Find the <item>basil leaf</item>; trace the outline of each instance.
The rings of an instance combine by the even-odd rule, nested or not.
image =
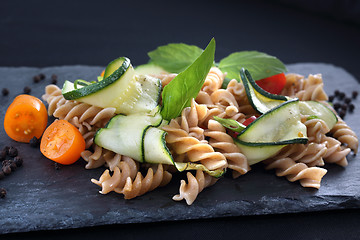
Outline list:
[[[184,71],[178,74],[169,84],[164,87],[162,94],[163,106],[161,112],[162,117],[166,120],[170,120],[179,116],[181,112],[185,107],[190,106],[191,99],[197,96],[214,61],[215,47],[215,42],[214,37],[200,56]]]
[[[148,53],[148,55],[153,63],[163,68],[167,71],[173,73],[179,73],[183,71],[198,58],[203,51],[202,49],[198,47],[193,45],[189,45],[182,43],[174,43],[162,46],[161,46],[154,50]]]
[[[260,52],[254,51],[243,51],[241,52],[236,52],[231,54],[225,58],[222,59],[219,64],[219,68],[224,72],[227,72],[227,78],[240,80],[239,75],[239,71],[243,68],[247,69],[252,75],[254,80],[257,80],[272,76],[287,71],[286,67],[280,60],[275,57]]]
[[[224,127],[236,132],[240,132],[246,128],[246,126],[240,123],[233,119],[226,119],[215,116],[213,118],[217,121],[224,126]]]

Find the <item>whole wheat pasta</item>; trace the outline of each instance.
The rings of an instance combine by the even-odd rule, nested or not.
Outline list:
[[[131,199],[144,194],[147,192],[151,191],[160,186],[164,186],[170,182],[172,175],[168,172],[164,170],[162,164],[158,164],[154,174],[154,168],[149,167],[145,177],[143,177],[141,173],[137,171],[136,177],[132,177],[127,171],[126,164],[122,164],[125,166],[120,165],[120,168],[115,166],[114,173],[110,177],[109,170],[105,170],[99,180],[92,179],[92,182],[102,187],[100,193],[105,194],[114,191],[118,193],[123,194],[125,199]]]
[[[203,91],[209,94],[210,95],[214,92],[220,89],[225,78],[225,74],[218,68],[216,67],[212,67],[206,77],[204,81],[204,83],[201,89],[201,91]]]
[[[218,179],[210,176],[200,170],[196,170],[196,174],[195,178],[190,172],[187,172],[187,184],[185,180],[181,180],[181,182],[179,190],[179,194],[175,195],[172,200],[178,201],[185,200],[188,205],[190,205],[194,202],[198,195],[203,189],[212,185],[215,184]]]
[[[297,163],[290,158],[287,157],[274,160],[270,160],[264,161],[267,170],[275,169],[276,175],[280,177],[285,176],[290,182],[299,181],[302,186],[305,187],[320,188],[321,178],[326,174],[327,170],[319,167],[309,167],[303,163]]]
[[[358,150],[358,146],[359,144],[357,136],[355,132],[338,116],[338,121],[335,125],[330,131],[334,138],[338,139],[341,143],[346,145],[348,147],[356,154]]]
[[[235,144],[232,137],[227,134],[225,128],[218,122],[214,120],[210,120],[208,124],[208,128],[205,132],[205,136],[210,137],[209,144],[216,150],[220,152],[224,155],[228,162],[228,168],[233,170],[233,177],[235,178],[248,172],[250,169],[246,156],[240,152],[239,148]]]

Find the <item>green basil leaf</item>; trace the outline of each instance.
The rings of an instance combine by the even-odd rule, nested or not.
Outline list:
[[[233,119],[226,119],[215,116],[213,118],[217,121],[224,126],[224,127],[236,132],[240,132],[246,128],[246,126],[240,123]]]
[[[203,51],[202,49],[198,47],[193,45],[189,45],[182,43],[174,43],[162,46],[161,46],[154,50],[148,53],[148,55],[153,63],[163,68],[167,71],[173,73],[179,73],[183,71],[198,58]]]
[[[222,59],[219,64],[219,68],[224,72],[227,72],[227,78],[240,80],[239,75],[239,71],[243,68],[247,69],[252,75],[254,80],[257,80],[272,76],[287,71],[286,67],[280,60],[275,57],[260,52],[254,51],[243,51],[241,52],[236,52],[231,54],[225,58]]]
[[[169,84],[164,87],[162,94],[163,106],[161,112],[162,117],[166,120],[170,120],[179,116],[184,108],[190,105],[192,98],[196,98],[203,84],[208,73],[214,62],[215,46],[215,39],[213,38],[210,42],[206,48],[198,58],[185,70],[177,75]]]

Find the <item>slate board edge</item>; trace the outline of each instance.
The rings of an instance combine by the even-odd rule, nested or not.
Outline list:
[[[360,202],[358,197],[350,196],[314,196],[312,197],[286,199],[282,198],[264,198],[257,203],[246,201],[236,201],[224,203],[221,205],[216,205],[218,211],[209,213],[208,208],[192,208],[192,206],[188,207],[189,211],[185,215],[182,211],[180,215],[176,210],[176,206],[171,209],[165,209],[172,213],[172,220],[175,221],[195,219],[201,219],[225,217],[243,216],[250,215],[262,215],[275,214],[270,209],[275,206],[278,210],[276,214],[307,212],[315,212],[329,210],[347,209],[360,208]],[[0,234],[20,232],[47,230],[67,229],[106,225],[117,224],[123,224],[140,223],[137,218],[129,219],[122,219],[120,212],[113,212],[114,218],[110,221],[103,222],[99,221],[92,224],[80,224],[76,225],[76,217],[73,223],[74,228],[66,222],[66,219],[60,219],[58,220],[64,224],[56,227],[34,222],[30,224],[34,227],[26,226],[22,228],[9,228],[12,223],[10,218],[8,222],[4,217],[1,221],[0,230]],[[141,223],[168,221],[169,216],[165,219],[160,218],[156,219],[149,217],[143,216]],[[302,66],[310,65],[314,66],[314,64],[327,65],[334,67],[346,72],[344,69],[335,66],[331,64],[315,63],[299,63],[295,64],[289,64],[289,67],[293,66],[304,65]],[[42,68],[29,68],[40,72],[46,69],[69,67],[96,67],[94,66],[85,66],[80,65],[76,66],[66,66]],[[136,216],[136,209],[129,208],[129,212],[134,211],[134,216]],[[294,201],[298,204],[295,210],[290,207],[294,206]],[[1,226],[6,225],[8,228],[4,231],[2,230]],[[254,212],[254,204],[258,210]],[[8,69],[13,67],[4,67]],[[177,203],[181,205],[186,203]],[[309,206],[309,201],[312,204]],[[79,216],[83,217],[87,216]]]

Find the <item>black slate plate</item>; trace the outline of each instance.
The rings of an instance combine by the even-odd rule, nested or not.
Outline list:
[[[334,165],[327,165],[328,172],[323,179],[320,190],[302,188],[299,183],[290,183],[284,178],[277,178],[272,171],[264,171],[261,165],[255,166],[252,171],[238,179],[224,178],[212,187],[203,191],[192,206],[188,206],[183,202],[176,202],[171,199],[173,195],[178,193],[179,181],[176,176],[169,185],[132,200],[124,200],[121,195],[113,193],[106,195],[98,194],[99,187],[90,182],[90,178],[98,178],[105,169],[84,170],[85,162],[81,160],[74,165],[63,167],[59,170],[55,169],[53,162],[43,157],[38,149],[31,148],[26,144],[14,142],[8,138],[2,127],[0,131],[0,148],[6,145],[16,146],[20,151],[20,155],[24,157],[24,165],[9,176],[0,181],[0,187],[7,188],[7,196],[0,200],[0,233],[23,232],[39,230],[65,229],[114,224],[168,221],[191,219],[213,218],[233,216],[291,213],[356,208],[360,208],[360,160],[351,153],[348,158],[349,166],[345,168]],[[6,87],[10,90],[10,96],[1,96],[0,114],[2,123],[6,109],[16,95],[22,93],[25,84],[32,88],[32,95],[39,97],[44,93],[44,88],[50,81],[51,74],[58,75],[60,87],[65,79],[73,80],[80,78],[89,80],[95,77],[103,68],[99,67],[77,66],[41,68],[0,68],[1,88]],[[360,85],[351,75],[342,69],[332,65],[307,63],[288,65],[289,71],[303,74],[316,73],[322,73],[324,78],[326,91],[330,94],[336,89],[348,92],[355,90],[360,91]],[[360,135],[360,127],[357,123],[360,113],[360,109],[355,109],[355,113],[347,115],[345,119],[350,126]],[[32,82],[32,76],[43,72],[48,78],[37,84]],[[359,105],[359,100],[355,100],[355,105]]]

